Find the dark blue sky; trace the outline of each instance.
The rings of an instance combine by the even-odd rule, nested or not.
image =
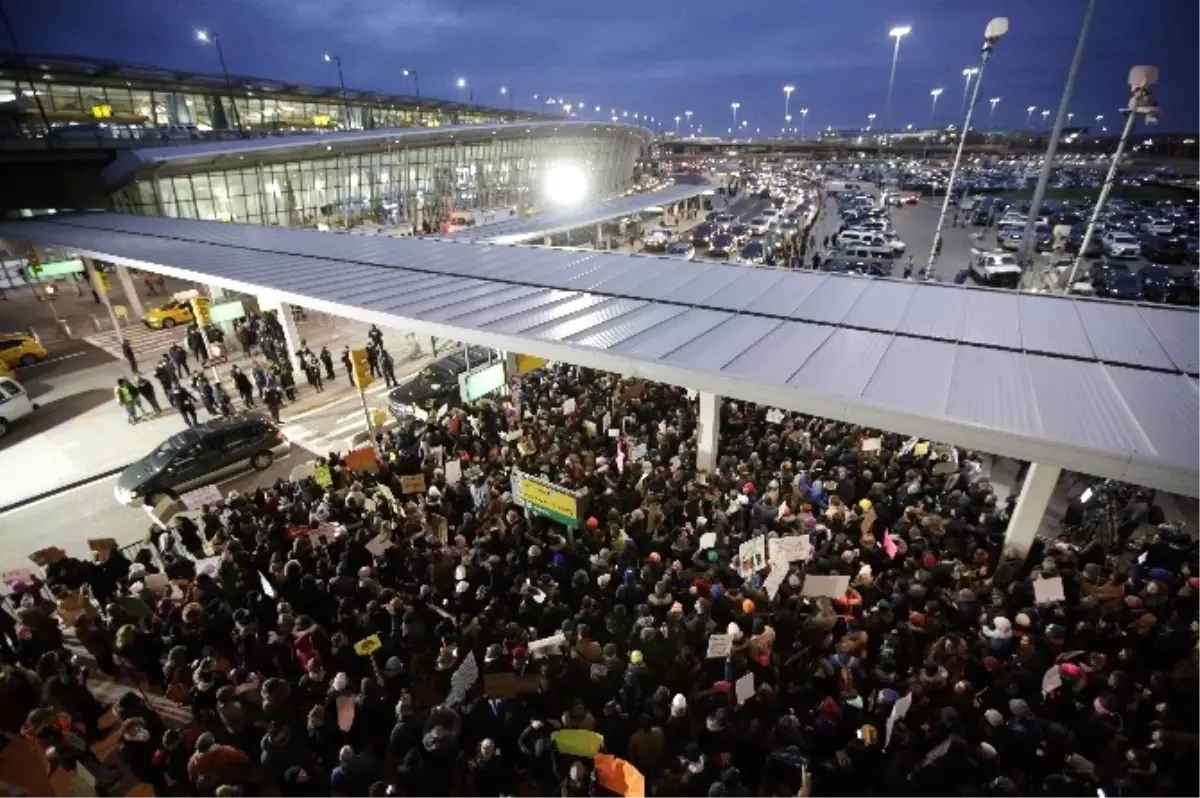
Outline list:
[[[533,93],[560,95],[573,100],[668,118],[689,108],[709,132],[731,124],[730,102],[740,101],[739,117],[765,129],[782,125],[785,83],[796,85],[791,108],[809,107],[808,128],[861,126],[871,111],[882,115],[892,51],[888,28],[907,23],[914,29],[901,46],[892,108],[894,125],[929,123],[931,88],[945,87],[937,109],[940,124],[958,121],[963,89],[962,68],[976,63],[984,26],[993,15],[1008,15],[1011,27],[988,68],[980,102],[986,121],[986,98],[1001,97],[994,123],[1008,128],[1025,126],[1026,106],[1056,108],[1086,4],[1085,0],[790,0],[585,3],[556,0],[172,0],[8,0],[8,9],[25,51],[87,55],[201,71],[218,71],[216,53],[193,40],[197,27],[221,32],[230,72],[336,86],[336,71],[320,59],[325,50],[342,55],[348,87],[411,92],[400,68],[417,67],[423,94],[466,98],[454,85],[460,75],[471,81],[476,100],[505,104],[498,87],[514,87],[520,105],[533,108]],[[1157,95],[1164,112],[1163,130],[1195,130],[1200,113],[1197,33],[1200,15],[1198,0],[1101,0],[1071,107],[1076,125],[1104,113],[1111,121],[1127,96],[1127,69],[1142,62],[1157,65],[1161,73]]]

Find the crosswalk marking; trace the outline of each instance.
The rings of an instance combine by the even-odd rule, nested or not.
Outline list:
[[[122,337],[128,337],[131,341],[135,355],[140,362],[151,363],[158,360],[174,343],[183,343],[183,332],[172,329],[154,330],[130,327],[119,332],[109,331],[83,336],[83,340],[118,359],[123,359],[121,344]]]

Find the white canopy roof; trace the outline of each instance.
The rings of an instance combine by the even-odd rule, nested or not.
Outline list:
[[[602,253],[409,238],[368,237],[281,228],[94,213],[0,223],[0,236],[59,246],[101,259],[281,300],[364,321],[680,385],[732,397],[1196,496],[1200,458],[1200,392],[1200,315],[1190,310],[942,285]]]

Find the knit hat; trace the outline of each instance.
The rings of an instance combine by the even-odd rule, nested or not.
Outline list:
[[[922,613],[914,611],[909,616],[909,624],[914,627],[923,628],[925,621],[925,617]]]

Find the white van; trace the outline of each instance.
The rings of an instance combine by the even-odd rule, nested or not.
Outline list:
[[[15,422],[22,418],[31,414],[35,408],[24,388],[16,380],[6,377],[0,377],[0,437],[4,437]]]

